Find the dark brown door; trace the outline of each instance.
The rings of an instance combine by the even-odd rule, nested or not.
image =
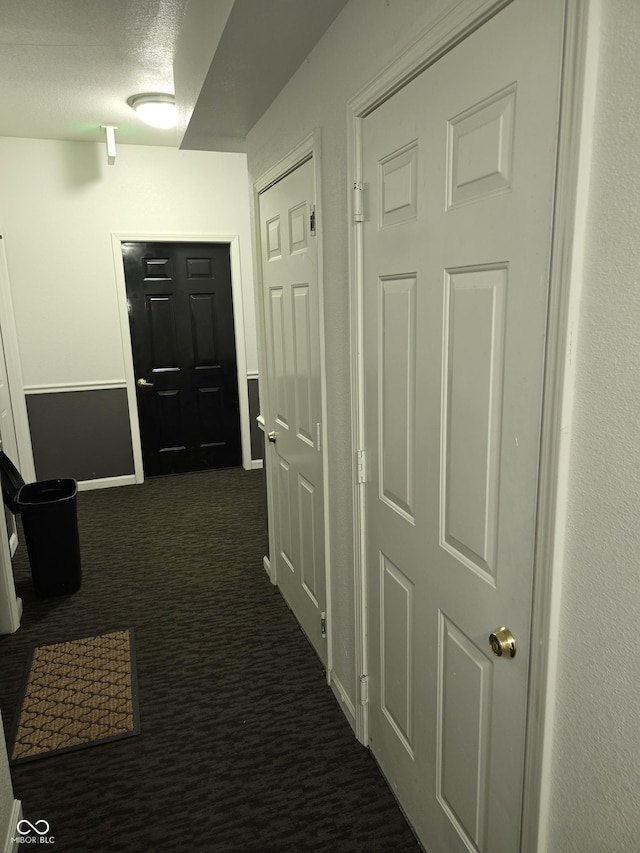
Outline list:
[[[129,313],[145,477],[241,465],[240,425],[229,246],[225,244],[124,242],[122,246]]]

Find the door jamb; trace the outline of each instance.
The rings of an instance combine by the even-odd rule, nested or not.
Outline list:
[[[559,616],[559,580],[561,574],[574,368],[570,352],[575,345],[582,261],[585,244],[585,227],[597,61],[599,0],[566,0],[563,67],[549,292],[549,307],[545,363],[534,572],[534,587],[528,700],[521,851],[531,853],[542,848],[549,805],[548,783],[553,717],[553,691],[557,650],[555,646]],[[349,242],[349,282],[351,346],[356,668],[358,694],[356,706],[356,737],[368,746],[368,711],[366,695],[367,659],[366,514],[364,484],[357,482],[357,452],[365,449],[364,415],[363,306],[363,229],[351,188],[362,187],[362,143],[363,121],[368,114],[513,0],[468,0],[449,9],[349,101],[347,113],[348,132]]]
[[[257,286],[255,292],[260,368],[260,375],[266,380],[266,354],[261,231],[259,195],[307,161],[313,160],[315,191],[319,329],[323,472],[324,544],[325,550],[326,629],[327,639],[327,683],[334,683],[332,633],[331,603],[330,517],[328,477],[329,463],[327,424],[327,396],[324,300],[322,204],[321,195],[322,179],[320,130],[316,129],[253,183],[254,248]],[[268,519],[276,518],[273,510],[275,498],[267,461],[270,449],[265,441],[265,466],[267,470],[267,489]],[[277,570],[273,525],[269,523],[270,576],[272,583],[277,584]],[[274,422],[269,408],[269,398],[266,393],[261,396],[262,413],[267,424]]]
[[[236,361],[239,399],[242,463],[244,470],[252,469],[251,455],[248,390],[246,360],[244,312],[243,306],[239,240],[239,235],[206,235],[142,233],[118,233],[111,234],[114,263],[124,366],[133,451],[135,483],[144,482],[141,441],[130,326],[129,321],[122,242],[220,243],[229,245],[236,352]]]
[[[531,643],[521,845],[521,853],[534,853],[545,849],[551,794],[550,784],[557,675],[561,585],[568,500],[568,482],[575,375],[575,350],[577,339],[583,262],[587,244],[586,233],[599,49],[601,0],[566,0],[563,65],[551,260],[543,394],[532,614]]]

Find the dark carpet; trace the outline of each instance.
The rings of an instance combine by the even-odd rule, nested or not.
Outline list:
[[[420,849],[368,751],[359,745],[325,681],[323,668],[262,566],[264,547],[264,506],[262,473],[235,469],[151,480],[142,485],[80,493],[78,511],[84,580],[78,593],[64,598],[36,599],[33,595],[23,542],[14,557],[16,582],[25,607],[22,626],[16,634],[0,638],[0,705],[7,734],[17,704],[25,661],[32,647],[108,631],[116,624],[135,628],[141,727],[141,736],[12,767],[15,797],[22,800],[25,819],[48,821],[57,853],[137,853],[151,851],[262,851],[285,852],[416,851]]]

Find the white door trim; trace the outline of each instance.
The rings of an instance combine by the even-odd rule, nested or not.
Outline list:
[[[226,235],[135,233],[116,232],[111,234],[123,355],[133,450],[135,482],[140,484],[144,479],[140,429],[137,404],[137,398],[126,290],[124,263],[121,244],[130,241],[134,242],[221,243],[229,245],[230,257],[239,400],[242,459],[243,469],[248,470],[252,468],[251,457],[249,408],[246,361],[245,330],[239,239],[239,235]]]
[[[327,680],[329,684],[337,680],[333,671],[332,660],[331,581],[329,491],[328,485],[329,455],[330,442],[327,429],[327,396],[325,338],[323,256],[321,142],[319,128],[315,130],[286,155],[266,171],[253,185],[253,201],[255,261],[258,286],[255,291],[256,316],[258,329],[258,352],[260,364],[260,376],[267,377],[266,363],[265,329],[259,195],[308,160],[312,158],[314,171],[316,216],[316,234],[319,319],[321,407],[322,427],[324,529],[325,561],[327,656]],[[267,423],[272,423],[268,394],[263,394],[261,398],[262,415]],[[267,501],[269,518],[273,518],[274,497],[272,484],[267,476]],[[272,583],[277,583],[276,570],[277,560],[270,559],[269,572]],[[269,543],[270,555],[275,553],[272,525],[269,525]],[[265,445],[265,468],[268,448]]]
[[[559,605],[559,578],[561,570],[569,425],[571,414],[573,371],[571,348],[575,345],[581,265],[584,246],[585,219],[596,68],[599,0],[566,0],[566,23],[548,323],[544,385],[536,546],[525,777],[525,796],[521,850],[530,853],[541,848],[541,834],[548,807],[543,783],[548,770],[553,703],[552,696],[555,671],[555,644]],[[348,102],[348,205],[352,226],[349,230],[352,405],[356,668],[358,699],[356,706],[356,735],[363,744],[368,745],[368,710],[366,702],[367,651],[366,526],[364,492],[357,475],[357,451],[364,450],[363,273],[363,231],[352,189],[362,185],[362,126],[364,117],[513,0],[465,0],[452,6]]]
[[[542,853],[546,847],[545,833],[550,807],[550,771],[554,719],[560,613],[560,586],[563,566],[575,366],[573,355],[576,348],[583,261],[586,245],[586,225],[596,92],[600,25],[600,0],[566,0],[565,39],[548,314],[538,492],[537,527],[532,614],[532,625],[521,853]]]

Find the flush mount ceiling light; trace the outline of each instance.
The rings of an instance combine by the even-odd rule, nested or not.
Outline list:
[[[163,129],[175,127],[177,123],[177,113],[174,96],[170,94],[156,93],[144,93],[129,97],[127,102],[137,113],[144,122],[154,127]]]

